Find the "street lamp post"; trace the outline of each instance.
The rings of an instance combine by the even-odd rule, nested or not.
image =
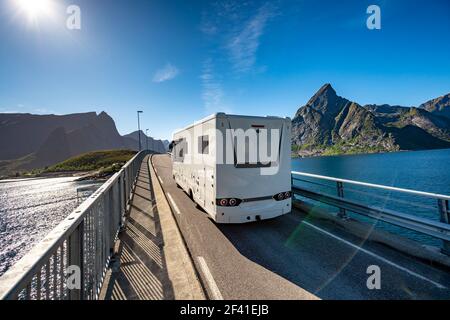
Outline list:
[[[148,147],[148,130],[150,129],[146,129],[146,149],[149,150]]]
[[[139,139],[138,147],[139,145],[138,151],[141,151],[141,143],[140,128],[140,116],[139,118],[140,113],[143,113],[143,111],[137,111],[138,125],[138,141]]]

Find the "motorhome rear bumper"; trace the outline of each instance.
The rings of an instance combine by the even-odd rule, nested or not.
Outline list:
[[[245,223],[274,218],[290,212],[291,210],[291,199],[287,199],[282,201],[277,201],[270,199],[271,200],[266,200],[247,203],[243,203],[237,207],[223,207],[217,206],[217,213],[215,219],[216,223]]]

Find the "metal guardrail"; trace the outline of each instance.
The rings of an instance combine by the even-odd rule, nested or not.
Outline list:
[[[98,298],[117,235],[122,227],[136,181],[139,168],[148,151],[141,151],[130,160],[120,171],[115,174],[100,187],[28,253],[0,278],[0,299],[5,300],[25,299],[80,300],[89,300]],[[68,286],[68,279],[76,274],[76,267],[80,273],[79,282],[75,281]]]
[[[82,203],[85,199],[93,194],[98,188],[98,186],[92,185],[91,186],[81,187],[77,188],[76,193],[77,191],[77,204],[78,204]]]
[[[350,211],[367,217],[379,220],[437,238],[443,240],[442,252],[450,256],[450,215],[449,204],[450,196],[407,189],[368,183],[300,172],[292,171],[292,193],[339,208],[338,216],[344,219],[348,217],[346,211]],[[344,184],[356,185],[371,188],[391,191],[434,199],[437,203],[437,209],[441,222],[391,210],[368,205],[355,200],[345,199],[344,194]],[[305,182],[315,184],[312,181],[296,178],[296,176],[311,178],[329,181],[336,183],[336,196],[325,194],[299,187],[294,184],[295,181]]]

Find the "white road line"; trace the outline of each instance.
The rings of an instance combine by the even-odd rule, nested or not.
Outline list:
[[[178,207],[172,197],[170,193],[167,193],[167,195],[169,199],[169,200],[171,203],[177,214],[181,214],[181,213]]]
[[[214,300],[223,300],[222,294],[221,293],[208,267],[204,258],[200,256],[197,257],[197,258],[203,274],[204,275]]]
[[[333,234],[306,221],[302,221],[302,223],[314,229],[327,235],[348,245],[373,257],[374,257],[388,264],[413,276],[428,282],[441,289],[446,289],[447,287],[415,272],[411,270],[401,266],[389,260],[378,255],[359,246],[352,243]]]
[[[163,185],[164,184],[161,178],[158,176],[158,179],[161,185]]]

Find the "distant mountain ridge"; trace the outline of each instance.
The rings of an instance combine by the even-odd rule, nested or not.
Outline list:
[[[292,140],[294,153],[302,156],[327,154],[367,153],[388,151],[429,149],[442,148],[450,148],[450,117],[447,117],[450,109],[449,98],[450,94],[424,103],[419,108],[384,105],[367,105],[363,106],[339,96],[330,84],[325,84],[314,95],[305,106],[300,107],[292,121]]]
[[[151,137],[147,137],[143,131],[141,130],[140,132],[141,146],[143,149],[147,147],[147,142],[148,144],[148,149],[156,151],[162,153],[166,152],[167,150],[164,143],[167,140],[162,141],[160,140],[156,140]],[[124,136],[122,137],[133,140],[136,147],[134,148],[138,148],[139,142],[139,131],[135,131],[131,133]]]
[[[117,130],[114,120],[105,112],[98,113],[92,112],[83,113],[63,115],[4,114],[0,114],[0,175],[14,171],[28,170],[46,167],[82,153],[101,150],[127,149],[138,150],[138,141],[129,135],[121,136]],[[160,140],[155,140],[155,146],[158,152],[164,152],[165,150]]]
[[[419,106],[419,108],[425,109],[429,112],[449,118],[450,118],[450,93],[448,94],[429,101]]]

